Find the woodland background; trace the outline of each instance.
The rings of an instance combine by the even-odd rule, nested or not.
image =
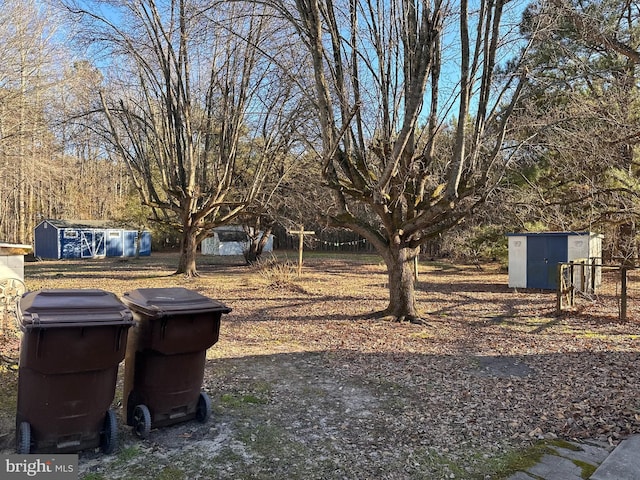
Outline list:
[[[635,2],[621,0],[509,2],[516,21],[509,26],[525,38],[534,18],[546,23],[527,53],[527,81],[502,144],[519,146],[518,153],[512,156],[504,175],[474,215],[424,244],[421,250],[428,255],[449,255],[459,258],[496,257],[505,256],[504,234],[511,231],[590,230],[604,233],[606,258],[615,261],[636,258],[636,220],[638,213],[638,142],[640,138],[640,109],[638,91],[638,73],[640,37],[639,8]],[[180,223],[170,215],[159,223],[148,205],[142,206],[138,189],[124,160],[106,140],[107,118],[95,114],[100,108],[99,93],[126,86],[118,65],[106,59],[110,53],[99,49],[78,22],[72,1],[66,5],[33,0],[4,0],[0,12],[0,47],[4,59],[0,66],[0,240],[32,244],[34,225],[47,218],[109,220],[152,228],[157,247],[178,242]],[[321,241],[315,246],[343,244],[353,250],[362,238],[354,233],[333,233],[321,219],[326,206],[322,177],[312,174],[320,168],[308,154],[294,148],[267,161],[282,163],[262,180],[269,185],[269,200],[236,221],[248,224],[267,210],[270,223],[281,230],[303,223],[319,232]],[[242,12],[225,9],[225,20],[213,14],[201,16],[200,34],[220,37],[230,30],[230,20],[246,26]],[[241,137],[239,158],[265,139],[255,132],[256,124],[247,112],[238,131]],[[308,145],[318,139],[311,122],[302,115],[289,131],[290,136],[304,137]],[[296,68],[297,79],[278,78],[279,90],[299,91],[314,73]],[[242,177],[253,171],[247,159],[245,170],[238,170],[230,188],[240,191],[249,187]],[[180,4],[195,14],[204,6],[195,1]],[[273,112],[291,118],[291,111],[304,112],[304,101],[288,111]],[[279,181],[285,169],[289,172],[285,186]],[[109,18],[107,3],[93,2],[100,6]],[[439,148],[448,149],[445,134]],[[133,2],[142,6],[157,2]],[[109,2],[115,7],[124,2]]]

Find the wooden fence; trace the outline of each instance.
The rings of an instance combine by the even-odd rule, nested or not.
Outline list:
[[[608,297],[616,300],[619,320],[624,321],[628,319],[630,295],[630,273],[636,270],[636,266],[624,265],[609,265],[598,263],[594,260],[581,259],[558,264],[556,311],[560,313],[576,307],[578,299],[584,299],[593,303]]]

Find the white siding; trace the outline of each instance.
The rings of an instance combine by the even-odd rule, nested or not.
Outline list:
[[[16,278],[24,282],[24,263],[23,256],[0,256],[0,279],[7,278]]]
[[[14,244],[0,243],[0,278],[16,278],[24,282],[24,255],[30,253],[32,249],[30,245]]]
[[[567,239],[568,243],[567,257],[568,257],[566,261],[571,261],[581,259],[587,259],[589,256],[590,236],[586,235],[568,235]]]
[[[201,243],[201,253],[204,255],[218,255],[219,247],[219,242],[216,237],[206,237]]]
[[[516,288],[527,288],[527,236],[508,236],[508,253],[509,263],[508,267],[509,277],[509,287]]]

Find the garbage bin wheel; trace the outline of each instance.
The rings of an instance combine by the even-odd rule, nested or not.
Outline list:
[[[209,419],[211,415],[212,405],[210,398],[205,392],[200,392],[196,410],[196,418],[199,422],[204,423]]]
[[[147,406],[143,404],[138,404],[140,405],[136,405],[133,411],[133,429],[136,435],[141,438],[147,438],[150,432],[151,428],[151,417],[150,412]]]
[[[103,431],[101,432],[100,447],[103,453],[108,454],[113,453],[116,447],[118,438],[117,419],[113,410],[108,410],[106,413],[103,426]]]
[[[16,449],[18,454],[29,454],[31,449],[31,427],[29,423],[24,421],[19,424],[16,439]]]

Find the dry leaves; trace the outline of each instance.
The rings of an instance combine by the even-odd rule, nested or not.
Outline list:
[[[27,288],[103,288],[119,294],[135,288],[179,285],[194,289],[234,308],[223,320],[220,341],[208,353],[205,387],[219,404],[235,399],[249,404],[251,408],[226,410],[220,420],[229,438],[244,428],[253,428],[242,453],[256,463],[261,456],[253,451],[263,428],[279,431],[333,465],[347,479],[351,472],[370,472],[371,476],[402,465],[404,473],[425,472],[425,451],[478,472],[483,462],[511,446],[526,445],[539,438],[591,438],[615,443],[629,434],[640,432],[639,326],[635,321],[640,305],[637,280],[631,279],[630,322],[617,322],[616,283],[612,278],[595,303],[585,303],[575,312],[556,318],[554,292],[517,291],[507,288],[507,275],[488,265],[484,270],[443,264],[422,266],[416,292],[429,326],[395,324],[369,319],[370,314],[387,306],[386,274],[382,265],[355,257],[332,259],[307,257],[303,278],[293,286],[268,287],[253,269],[239,265],[219,265],[220,259],[202,259],[199,279],[186,279],[170,276],[173,257],[155,254],[145,263],[130,262],[59,264],[54,261],[27,267]],[[287,460],[290,470],[298,454],[283,438],[278,438],[276,455]],[[227,470],[231,479],[239,466],[229,464]],[[158,437],[157,444],[173,445],[167,438]],[[308,468],[300,456],[300,469]]]

